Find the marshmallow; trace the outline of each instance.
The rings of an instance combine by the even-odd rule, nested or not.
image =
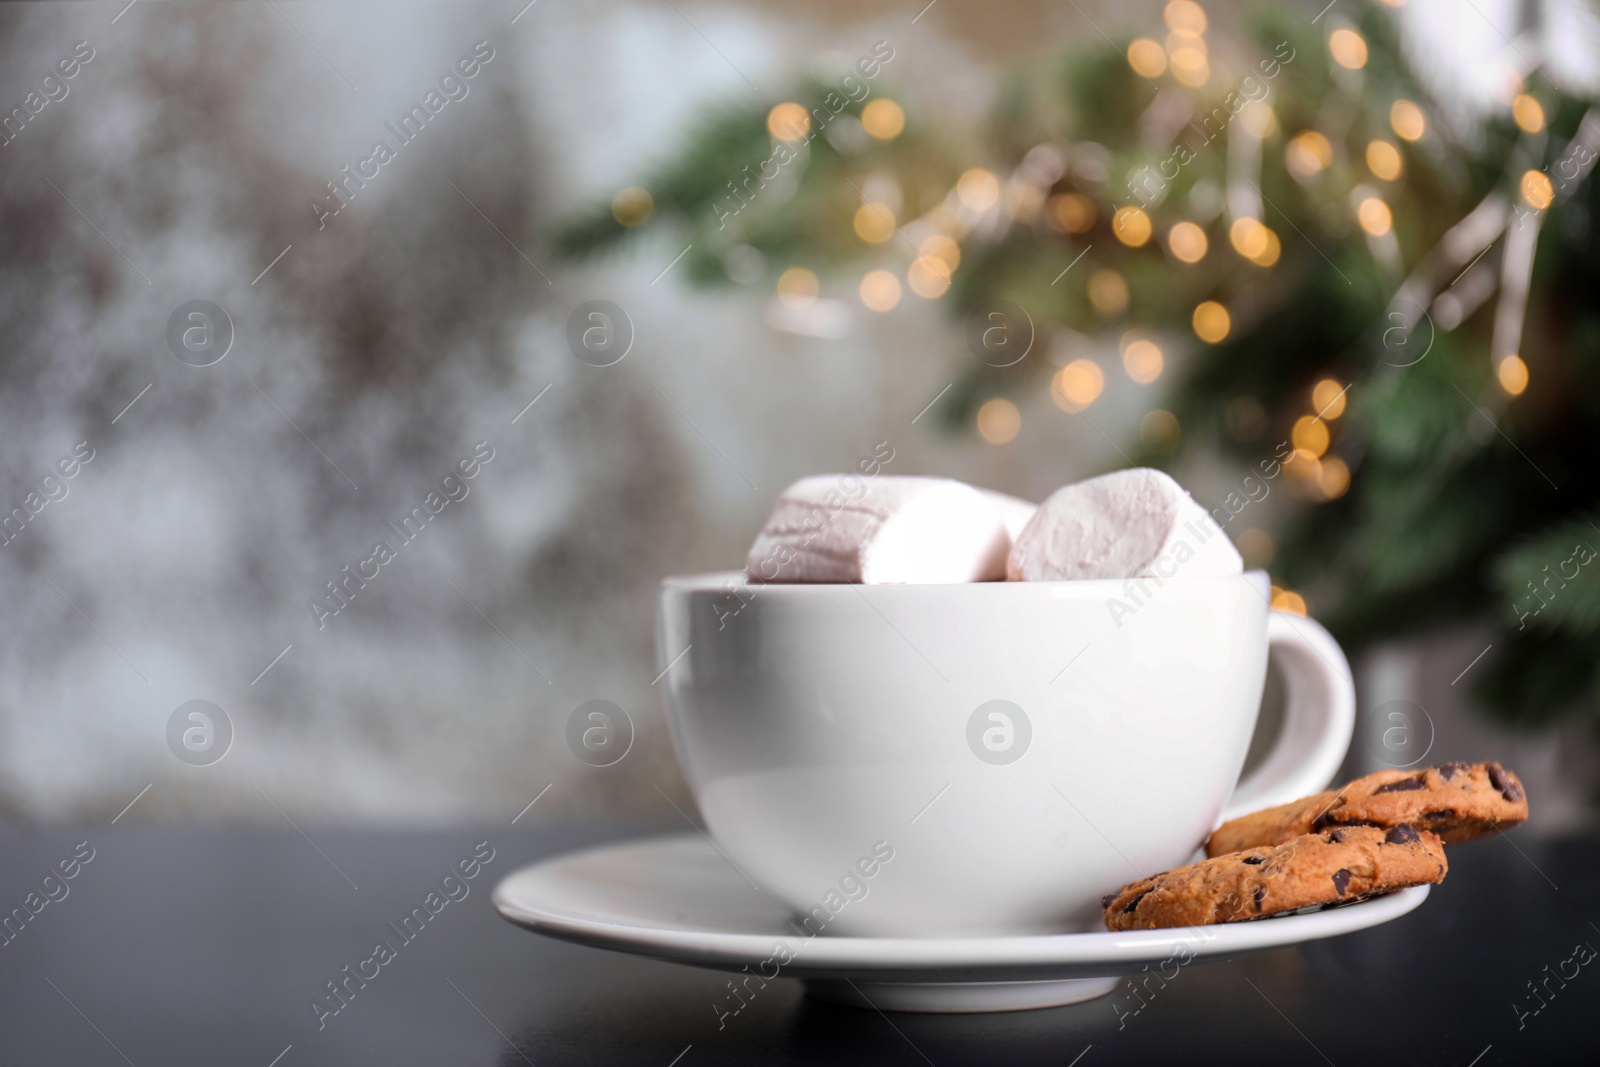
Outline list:
[[[1011,541],[998,504],[986,493],[957,481],[937,478],[877,476],[868,480],[852,474],[805,477],[784,490],[748,555],[746,566],[750,581],[819,583],[906,584],[960,583],[1002,580]]]
[[[1002,521],[1012,542],[1016,540],[1038,509],[1038,504],[991,490],[981,490],[999,509]]]
[[[1067,580],[1186,576],[1206,577],[1242,574],[1243,560],[1215,520],[1168,475],[1151,469],[1134,469],[1108,474],[1062,488],[1048,498],[1016,540],[1008,558],[1007,575],[1010,580]]]

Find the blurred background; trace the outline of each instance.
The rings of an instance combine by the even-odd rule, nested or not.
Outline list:
[[[1535,796],[1533,830],[1560,833],[1592,820],[1600,681],[1600,468],[1600,262],[1593,235],[1600,17],[1584,0],[1228,5],[1183,2],[778,3],[188,4],[120,3],[6,7],[0,85],[0,506],[6,515],[0,560],[0,822],[16,827],[98,819],[415,826],[538,814],[664,816],[689,803],[663,727],[653,635],[653,585],[667,574],[736,567],[777,492],[803,474],[846,468],[888,441],[894,474],[946,474],[1038,500],[1063,483],[1138,463],[1170,469],[1276,583],[1275,605],[1327,621],[1356,662],[1362,718],[1348,770],[1497,757],[1519,770]],[[597,768],[567,744],[568,720],[591,699],[621,707],[633,738],[619,761]]]

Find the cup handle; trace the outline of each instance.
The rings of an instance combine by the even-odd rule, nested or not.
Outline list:
[[[1277,658],[1286,680],[1287,697],[1281,734],[1263,762],[1236,785],[1218,823],[1252,812],[1296,800],[1324,789],[1342,763],[1353,735],[1355,698],[1353,682],[1347,659],[1328,631],[1310,619],[1275,611],[1269,613],[1267,631],[1270,656]]]

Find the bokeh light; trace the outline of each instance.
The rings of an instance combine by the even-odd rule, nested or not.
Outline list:
[[[981,437],[990,444],[1003,445],[1013,440],[1020,431],[1021,415],[1016,405],[1009,400],[997,397],[985,401],[979,408],[976,415],[976,426]]]
[[[641,225],[651,217],[654,207],[653,198],[647,190],[639,187],[627,187],[620,190],[615,196],[612,203],[612,214],[616,221],[624,227],[632,228]]]
[[[1418,141],[1426,132],[1426,121],[1424,113],[1418,104],[1406,99],[1398,99],[1390,108],[1390,124],[1397,136],[1406,141]]]
[[[1544,210],[1552,204],[1554,199],[1554,190],[1551,181],[1547,175],[1540,171],[1530,169],[1523,174],[1520,183],[1520,189],[1523,200],[1537,210]]]
[[[1217,301],[1207,300],[1196,306],[1192,316],[1192,325],[1195,333],[1201,340],[1214,344],[1224,340],[1231,330],[1231,316],[1225,307]]]
[[[1318,477],[1318,486],[1323,496],[1329,500],[1337,499],[1346,493],[1350,484],[1350,472],[1346,463],[1334,455],[1323,460]]]
[[[1078,193],[1066,193],[1051,197],[1047,204],[1046,217],[1051,226],[1062,233],[1075,234],[1086,232],[1092,228],[1097,218],[1097,212],[1092,199]]]
[[[1373,140],[1366,148],[1366,160],[1369,170],[1381,180],[1394,181],[1400,177],[1403,167],[1402,158],[1396,146],[1385,140]]]
[[[1320,458],[1326,451],[1330,443],[1330,434],[1326,423],[1321,419],[1312,415],[1299,417],[1293,425],[1291,433],[1291,441],[1297,450],[1307,453],[1313,458]]]
[[[778,139],[790,142],[804,140],[810,129],[810,115],[801,104],[794,102],[785,102],[774,106],[769,112],[767,119],[767,126],[770,134]]]
[[[1191,264],[1199,262],[1208,252],[1208,241],[1204,231],[1199,225],[1188,221],[1183,221],[1174,225],[1168,233],[1168,247],[1174,257],[1185,263]]]
[[[1140,247],[1148,241],[1152,233],[1152,224],[1149,216],[1138,207],[1124,206],[1116,211],[1113,218],[1113,232],[1119,241],[1132,247]]]
[[[1204,49],[1193,44],[1186,44],[1171,53],[1170,62],[1173,76],[1179,83],[1192,88],[1203,87],[1209,79],[1210,71],[1208,60]]]
[[[1233,540],[1247,569],[1261,569],[1270,565],[1274,554],[1274,544],[1269,534],[1259,528],[1249,528],[1240,532]]]
[[[1537,133],[1543,129],[1546,121],[1543,107],[1537,99],[1523,92],[1514,98],[1512,106],[1512,115],[1516,125],[1526,133]]]
[[[1271,589],[1271,606],[1272,610],[1293,614],[1302,617],[1307,617],[1307,606],[1303,597],[1297,593],[1273,585]]]
[[[1507,394],[1514,397],[1522,394],[1527,387],[1529,380],[1529,371],[1526,363],[1518,354],[1510,354],[1501,359],[1496,370],[1497,382]]]
[[[951,271],[947,264],[941,259],[931,256],[923,255],[914,260],[908,271],[907,282],[912,291],[918,296],[928,299],[934,299],[941,296],[949,289],[951,282]]]
[[[978,212],[988,211],[998,201],[1000,189],[997,177],[988,170],[981,168],[973,168],[964,172],[957,181],[956,189],[958,198],[962,205],[971,211]]]
[[[1128,341],[1123,347],[1122,360],[1125,372],[1134,381],[1141,384],[1148,384],[1160,378],[1164,368],[1164,357],[1159,345],[1148,339],[1141,338]]]
[[[900,281],[891,271],[878,269],[868,272],[863,278],[859,287],[859,294],[862,301],[869,309],[880,312],[886,312],[897,306],[901,298],[902,292]]]
[[[1147,413],[1141,420],[1139,426],[1139,436],[1142,444],[1153,453],[1163,455],[1173,452],[1181,441],[1181,427],[1178,419],[1172,412],[1162,409],[1156,409]]]
[[[1266,253],[1269,245],[1268,230],[1258,219],[1243,217],[1235,220],[1230,227],[1229,233],[1230,243],[1240,255],[1252,260]]]
[[[1240,110],[1237,118],[1242,128],[1253,136],[1262,139],[1272,136],[1278,128],[1277,118],[1273,109],[1262,100],[1252,100],[1246,102]]]
[[[1088,359],[1077,359],[1063,366],[1054,376],[1052,384],[1052,398],[1058,407],[1070,413],[1076,413],[1089,407],[1103,392],[1105,381],[1104,374],[1098,364]]]
[[[782,303],[790,308],[801,309],[808,307],[815,302],[820,291],[819,279],[815,273],[804,267],[793,267],[783,272],[777,282],[777,296]]]
[[[1326,136],[1315,130],[1306,130],[1295,136],[1289,143],[1285,152],[1285,162],[1292,174],[1303,181],[1315,176],[1331,164],[1333,156],[1332,146]]]
[[[1337,419],[1344,412],[1346,405],[1346,388],[1332,378],[1319,380],[1314,386],[1311,395],[1313,407],[1320,418],[1328,420]]]
[[[1367,197],[1360,201],[1357,210],[1357,218],[1362,229],[1371,236],[1382,236],[1390,231],[1392,224],[1392,216],[1388,205],[1382,200],[1376,197]]]
[[[892,140],[903,131],[905,124],[904,110],[895,102],[886,98],[880,98],[870,102],[863,108],[860,118],[863,127],[869,135],[879,140]]]
[[[856,211],[853,223],[856,234],[863,240],[871,244],[880,244],[889,240],[896,233],[896,225],[893,211],[889,205],[881,202],[869,202],[861,205]]]
[[[1368,58],[1368,48],[1365,39],[1356,31],[1346,28],[1336,30],[1330,35],[1328,44],[1331,56],[1337,64],[1348,69],[1355,70],[1360,69],[1366,65]]]
[[[923,240],[918,250],[920,255],[941,261],[947,267],[947,273],[952,273],[961,263],[961,251],[958,242],[944,234],[934,234]]]
[[[1088,297],[1096,310],[1105,315],[1117,314],[1126,309],[1129,301],[1129,291],[1125,279],[1114,270],[1102,269],[1094,272],[1090,275],[1087,286]]]
[[[1138,38],[1129,43],[1127,57],[1130,67],[1138,74],[1146,78],[1153,79],[1165,72],[1167,65],[1167,57],[1165,51],[1159,43],[1149,38]]]

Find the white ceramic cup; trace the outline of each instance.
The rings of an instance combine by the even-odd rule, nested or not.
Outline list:
[[[1185,863],[1220,820],[1323,789],[1345,755],[1353,727],[1354,695],[1347,661],[1326,631],[1309,619],[1269,611],[1267,577],[1253,572],[1235,577],[945,585],[747,585],[741,572],[665,580],[658,601],[658,651],[673,743],[708,827],[725,856],[749,879],[794,907],[798,932],[874,936],[978,936],[1100,929],[1100,898],[1131,880]],[[1245,780],[1238,780],[1258,717],[1269,651],[1280,662],[1289,693],[1284,723],[1272,748]]]

